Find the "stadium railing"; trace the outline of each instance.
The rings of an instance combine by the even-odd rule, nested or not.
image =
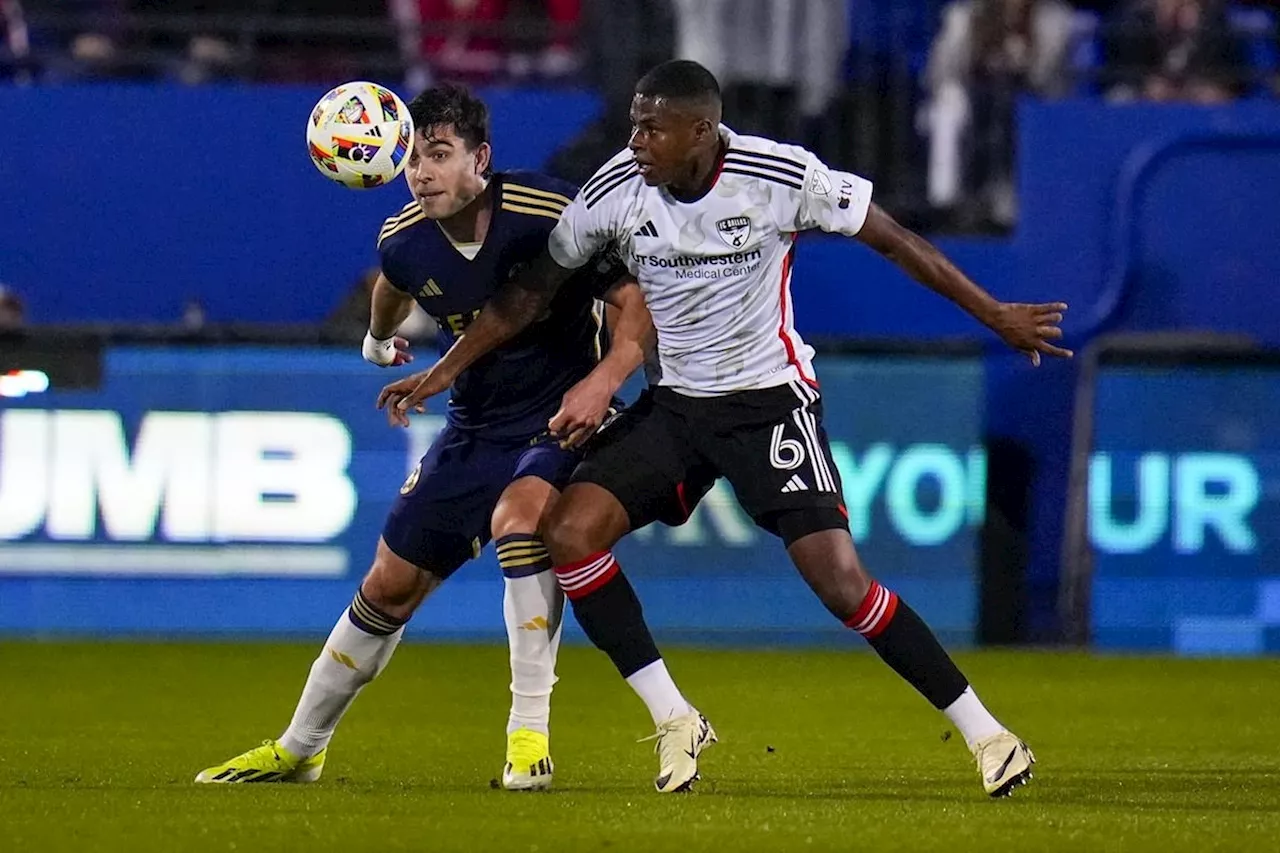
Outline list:
[[[1227,333],[1158,332],[1105,335],[1095,339],[1080,354],[1072,433],[1071,462],[1062,548],[1058,609],[1065,643],[1087,647],[1102,638],[1115,648],[1161,649],[1178,642],[1178,619],[1203,621],[1179,584],[1190,580],[1204,590],[1225,578],[1265,578],[1280,572],[1273,540],[1274,514],[1266,509],[1280,497],[1268,483],[1274,476],[1280,435],[1265,412],[1271,395],[1280,396],[1280,350],[1264,348],[1247,336]],[[1264,506],[1241,505],[1237,517],[1250,525],[1244,546],[1213,542],[1215,534],[1227,539],[1214,501],[1231,500],[1231,478],[1215,480],[1212,473],[1198,481],[1200,489],[1179,489],[1177,462],[1182,457],[1224,456],[1242,460],[1262,483],[1262,492],[1247,495]],[[1094,588],[1100,560],[1122,584],[1134,580],[1120,600],[1106,602],[1109,609],[1100,627]],[[1100,513],[1108,524],[1128,529],[1128,541],[1098,543]],[[1150,495],[1143,495],[1144,458],[1166,477]],[[1107,494],[1091,494],[1091,486],[1105,481],[1093,471],[1100,453],[1105,457]],[[1176,516],[1187,509],[1198,513],[1199,528]],[[1128,385],[1105,386],[1117,376]]]

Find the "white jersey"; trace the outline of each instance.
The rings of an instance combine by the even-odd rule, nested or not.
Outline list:
[[[711,396],[744,390],[773,387],[795,379],[816,384],[811,362],[813,351],[794,329],[790,284],[796,232],[817,228],[853,236],[863,227],[871,201],[872,183],[854,174],[832,170],[806,149],[758,137],[742,136],[720,126],[728,150],[712,188],[700,199],[687,203],[676,200],[663,188],[646,186],[627,149],[616,155],[588,181],[561,217],[548,242],[551,255],[560,266],[576,270],[603,246],[613,240],[642,288],[658,333],[658,383],[690,396]]]

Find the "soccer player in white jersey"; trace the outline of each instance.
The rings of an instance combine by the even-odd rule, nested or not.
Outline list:
[[[697,62],[671,61],[653,68],[636,86],[630,143],[587,182],[550,236],[547,254],[519,281],[495,298],[464,336],[399,404],[406,411],[448,385],[455,373],[535,319],[559,284],[607,241],[618,241],[644,293],[658,334],[656,387],[602,433],[543,527],[543,534],[559,579],[585,632],[608,656],[650,709],[658,731],[658,791],[684,790],[698,778],[698,754],[716,738],[709,724],[675,687],[643,619],[640,604],[610,550],[623,535],[668,515],[673,500],[687,513],[717,477],[726,477],[755,523],[781,539],[799,572],[832,614],[866,639],[879,656],[956,725],[976,759],[986,793],[1001,797],[1030,778],[1034,757],[1026,745],[991,715],[921,618],[896,594],[877,583],[861,565],[849,531],[838,472],[822,424],[822,400],[808,347],[793,328],[790,283],[796,233],[814,228],[855,237],[897,264],[907,274],[957,304],[1038,365],[1042,355],[1071,357],[1056,345],[1065,304],[1002,304],[974,283],[925,240],[902,227],[872,201],[872,184],[857,175],[832,169],[803,148],[737,134],[720,124],[721,104],[717,80]]]

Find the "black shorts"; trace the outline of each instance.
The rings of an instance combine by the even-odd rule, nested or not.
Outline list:
[[[682,523],[718,478],[724,476],[734,489],[740,504],[758,526],[778,536],[777,518],[799,509],[816,520],[806,526],[811,531],[847,525],[840,479],[821,420],[822,406],[818,391],[804,383],[792,382],[777,387],[702,398],[690,397],[662,387],[647,392],[596,436],[573,476],[573,482],[593,482],[615,495],[627,511],[633,531],[657,520],[673,525]]]

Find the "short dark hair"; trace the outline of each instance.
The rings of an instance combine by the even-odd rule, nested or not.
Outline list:
[[[416,130],[425,133],[437,127],[450,126],[472,151],[483,143],[490,143],[490,117],[487,105],[463,86],[455,84],[444,84],[424,90],[411,100],[407,106]]]
[[[699,63],[689,60],[669,60],[654,67],[639,80],[635,88],[636,94],[649,97],[661,97],[676,100],[698,100],[719,103],[721,98],[720,87],[714,75]]]

